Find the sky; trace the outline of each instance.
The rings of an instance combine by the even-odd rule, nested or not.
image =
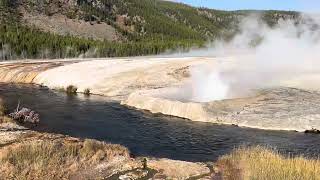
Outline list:
[[[268,10],[291,10],[309,12],[320,12],[320,0],[172,0],[170,1],[180,2],[184,2],[182,3],[193,5],[191,6],[206,7],[216,9],[229,10],[250,9],[254,9],[261,10],[259,9]]]

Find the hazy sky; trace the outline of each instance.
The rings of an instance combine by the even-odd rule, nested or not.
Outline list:
[[[207,7],[217,9],[231,10],[244,9],[264,9],[287,10],[296,10],[301,11],[316,12],[320,12],[320,0],[170,0],[172,1],[181,2],[195,6]]]

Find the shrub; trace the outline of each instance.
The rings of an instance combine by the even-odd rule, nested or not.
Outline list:
[[[66,93],[69,94],[76,94],[77,92],[77,87],[72,85],[69,85],[66,89]]]
[[[90,95],[90,90],[91,89],[87,88],[84,90],[84,94],[88,96]]]

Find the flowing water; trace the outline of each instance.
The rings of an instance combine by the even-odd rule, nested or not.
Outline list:
[[[30,108],[37,111],[41,117],[41,121],[39,125],[33,129],[40,131],[59,133],[84,138],[92,138],[113,143],[118,143],[128,147],[133,154],[139,156],[150,156],[192,161],[214,161],[220,156],[229,152],[234,148],[243,145],[265,145],[276,148],[283,153],[293,155],[298,155],[302,154],[309,157],[318,157],[320,154],[320,135],[281,131],[269,131],[206,123],[194,122],[180,118],[157,115],[139,111],[122,106],[119,103],[113,102],[104,97],[96,96],[85,97],[81,95],[71,96],[67,96],[65,93],[57,92],[31,85],[0,84],[0,97],[4,98],[9,110],[13,111],[19,101],[22,106]]]

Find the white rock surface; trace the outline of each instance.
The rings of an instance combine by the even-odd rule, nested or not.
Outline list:
[[[264,89],[252,91],[245,96],[241,95],[241,82],[229,81],[232,85],[232,95],[235,99],[207,102],[194,102],[192,96],[196,88],[190,79],[197,82],[197,79],[190,78],[193,67],[201,66],[210,72],[218,67],[226,77],[236,77],[245,74],[242,78],[254,78],[256,72],[254,63],[241,61],[233,57],[215,58],[133,58],[80,61],[76,63],[65,63],[57,65],[52,65],[44,62],[34,63],[25,67],[17,62],[0,64],[0,81],[5,82],[19,82],[16,71],[21,75],[21,82],[30,82],[47,86],[51,88],[65,88],[70,85],[78,87],[79,93],[88,88],[95,94],[105,95],[126,105],[141,109],[148,110],[154,113],[161,113],[186,118],[190,120],[225,124],[233,124],[248,127],[279,130],[293,130],[302,131],[313,128],[320,129],[320,106],[320,99],[319,90],[320,72],[313,70],[311,66],[302,67],[300,72],[306,72],[293,77],[286,76],[276,79],[266,80]],[[249,79],[244,79],[244,86],[251,85]]]

